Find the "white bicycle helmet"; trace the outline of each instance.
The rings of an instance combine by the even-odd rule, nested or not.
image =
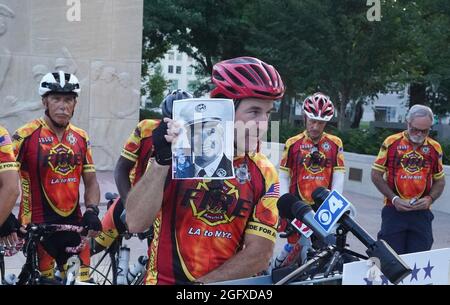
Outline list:
[[[73,93],[77,95],[77,97],[80,92],[80,85],[78,80],[76,76],[72,74],[66,73],[62,71],[57,71],[59,72],[48,73],[44,75],[40,83],[39,88],[39,95],[43,97],[44,96],[50,93]]]
[[[322,93],[318,92],[312,95],[307,97],[304,101],[303,106],[303,110],[307,117],[311,119],[323,121],[330,121],[334,114],[334,106],[329,97]]]

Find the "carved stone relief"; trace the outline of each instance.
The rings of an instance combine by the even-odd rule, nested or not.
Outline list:
[[[122,119],[124,120],[108,119],[92,119],[90,122],[91,130],[90,135],[92,146],[93,157],[97,170],[113,169],[120,155],[123,146],[130,133],[133,131],[137,124],[137,120],[130,120]]]
[[[91,97],[92,105],[90,113],[90,118],[109,118],[113,117],[118,119],[131,118],[137,119],[140,93],[139,90],[139,78],[136,72],[139,67],[137,64],[131,64],[100,62],[94,62],[91,66],[92,83],[91,84]]]
[[[96,0],[82,1],[81,22],[70,22],[66,19],[67,1],[41,0],[0,0],[0,124],[4,125],[11,133],[24,124],[44,114],[44,108],[38,92],[39,83],[46,73],[60,70],[75,74],[80,81],[81,91],[72,121],[74,125],[86,130],[90,135],[96,163],[99,170],[113,170],[125,140],[138,122],[140,93],[141,35],[142,24],[143,0]]]

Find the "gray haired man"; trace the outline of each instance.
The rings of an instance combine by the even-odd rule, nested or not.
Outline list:
[[[390,136],[386,138],[372,167],[372,181],[378,189],[385,197],[384,201],[385,205],[382,211],[382,223],[378,237],[387,241],[397,253],[403,254],[430,250],[433,242],[432,225],[433,215],[430,209],[431,204],[442,194],[445,184],[445,179],[442,162],[442,150],[440,144],[428,136],[433,123],[433,113],[430,108],[422,105],[413,105],[407,115],[407,130]]]

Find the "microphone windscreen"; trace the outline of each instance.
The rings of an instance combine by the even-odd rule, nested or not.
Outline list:
[[[293,215],[291,208],[293,204],[299,200],[297,197],[289,193],[287,193],[283,195],[278,199],[277,205],[279,212],[279,213],[282,218],[292,219],[296,218]]]
[[[317,187],[312,193],[312,197],[316,206],[316,207],[321,205],[331,191],[324,187]],[[316,210],[315,208],[314,210]]]

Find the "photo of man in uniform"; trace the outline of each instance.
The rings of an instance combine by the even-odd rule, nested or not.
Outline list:
[[[191,159],[193,163],[191,167],[185,169],[182,173],[178,173],[180,169],[174,167],[174,178],[212,178],[221,179],[234,177],[233,168],[231,159],[226,152],[226,131],[225,133],[226,125],[227,110],[231,113],[229,121],[232,122],[233,107],[231,102],[227,108],[227,101],[218,101],[192,100],[180,110],[180,117],[183,122],[187,140],[190,144]],[[178,159],[180,150],[181,149],[177,147],[175,158],[178,167],[179,165]],[[186,144],[182,144],[184,149]],[[183,163],[183,158],[180,159]]]

